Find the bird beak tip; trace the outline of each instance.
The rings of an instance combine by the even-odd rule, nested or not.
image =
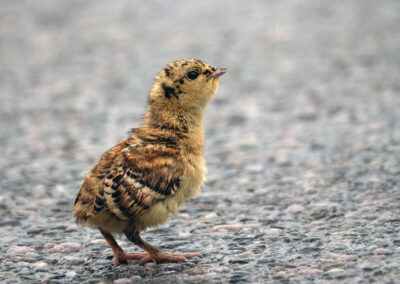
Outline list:
[[[207,79],[208,80],[212,78],[217,78],[226,73],[229,70],[226,68],[216,68],[216,70],[209,75]]]

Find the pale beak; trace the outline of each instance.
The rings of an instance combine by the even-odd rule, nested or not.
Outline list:
[[[216,68],[216,70],[210,74],[207,78],[207,81],[212,78],[214,78],[214,79],[219,77],[228,71],[226,68]]]

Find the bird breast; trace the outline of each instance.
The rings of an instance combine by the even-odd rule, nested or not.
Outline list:
[[[136,227],[139,231],[144,230],[149,227],[153,227],[168,222],[170,214],[176,215],[180,206],[182,205],[183,201],[192,197],[199,192],[205,181],[206,168],[204,158],[201,156],[192,156],[188,155],[187,166],[184,176],[182,176],[180,187],[175,194],[156,204],[139,216],[136,217],[134,222]]]

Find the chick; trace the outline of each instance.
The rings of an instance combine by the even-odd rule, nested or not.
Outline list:
[[[150,261],[181,261],[186,262],[188,258],[203,256],[199,253],[167,253],[149,244],[140,237],[140,233],[147,228],[156,226],[167,222],[170,214],[176,214],[183,201],[198,193],[205,180],[206,169],[203,154],[203,143],[204,139],[203,120],[206,106],[219,86],[219,77],[228,70],[224,68],[216,68],[196,59],[186,59],[170,63],[158,74],[149,95],[148,108],[141,127],[131,130],[129,137],[123,140],[116,146],[104,153],[97,165],[88,173],[74,201],[73,212],[79,224],[98,228],[114,252],[114,266],[136,259],[143,263]],[[123,234],[132,242],[143,249],[146,253],[125,253],[115,240],[112,234]]]

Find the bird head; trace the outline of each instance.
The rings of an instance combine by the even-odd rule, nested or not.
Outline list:
[[[204,109],[218,88],[219,84],[219,77],[228,71],[227,69],[214,67],[196,59],[186,59],[172,62],[165,67],[157,76],[149,97],[150,104],[159,104],[165,107],[178,108],[186,110],[195,109]]]

